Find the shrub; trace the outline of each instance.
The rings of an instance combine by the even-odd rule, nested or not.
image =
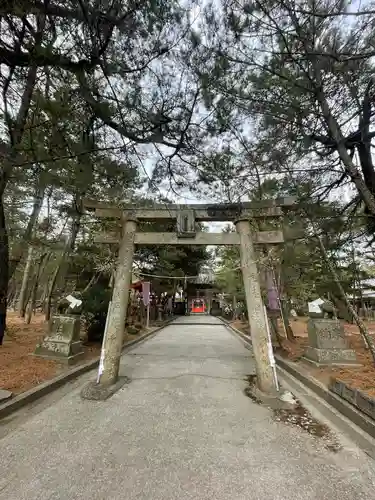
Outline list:
[[[105,327],[109,303],[111,299],[111,290],[100,285],[95,285],[81,295],[83,303],[82,308],[82,321],[85,328],[86,328],[88,341],[102,341]]]

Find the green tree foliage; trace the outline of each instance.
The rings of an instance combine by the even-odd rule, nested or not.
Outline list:
[[[243,299],[244,294],[241,269],[240,266],[240,258],[239,249],[236,247],[224,246],[226,247],[218,247],[216,254],[218,261],[218,267],[216,277],[216,281],[218,285],[224,292],[237,297],[242,296]],[[229,225],[222,231],[227,232],[235,231],[232,226]]]
[[[268,250],[258,249],[258,266],[259,270],[269,269],[274,273],[282,297],[301,311],[306,311],[307,302],[318,297],[340,297],[340,293],[330,271],[329,267],[323,257],[316,239],[316,233],[321,237],[330,260],[336,271],[342,286],[346,294],[359,296],[359,282],[371,276],[366,270],[361,258],[358,263],[352,259],[351,250],[353,244],[360,244],[361,227],[354,229],[352,219],[342,212],[342,206],[336,202],[315,203],[312,194],[314,187],[310,184],[293,186],[287,179],[268,178],[249,195],[250,199],[272,199],[278,196],[296,196],[296,205],[283,216],[283,223],[289,236],[284,244]],[[217,280],[225,291],[231,294],[243,293],[239,254],[237,248],[221,248],[218,253],[220,264]],[[255,230],[272,230],[278,226],[278,222],[265,219],[251,221]],[[227,231],[232,230],[228,226]]]
[[[40,209],[39,205],[32,212],[8,203],[17,189],[26,195],[57,201],[60,214],[54,205],[54,216],[58,218],[59,229],[49,220],[56,234],[52,235],[62,247],[59,270],[54,281],[58,281],[65,273],[63,262],[74,248],[80,230],[82,197],[89,194],[118,200],[124,197],[124,184],[129,198],[129,179],[138,167],[143,168],[143,157],[148,154],[164,163],[169,158],[191,152],[199,135],[197,129],[190,126],[199,93],[198,81],[192,73],[176,81],[175,74],[182,69],[179,48],[187,53],[194,43],[189,36],[190,22],[188,11],[177,2],[158,0],[103,3],[71,0],[63,5],[58,2],[35,2],[5,3],[0,9],[1,42],[0,49],[2,104],[0,191],[0,340],[4,334],[9,282],[24,257],[28,241],[32,239]],[[13,224],[12,218],[25,211],[30,219]],[[13,233],[21,237],[14,240]]]
[[[201,76],[209,97],[206,102],[212,112],[211,118],[212,126],[219,130],[223,128],[236,138],[245,137],[247,148],[258,148],[258,163],[266,172],[294,172],[298,169],[305,170],[306,177],[319,176],[321,197],[327,196],[330,191],[349,182],[354,186],[356,195],[371,216],[375,216],[375,173],[370,150],[374,133],[371,129],[374,93],[372,40],[374,35],[371,5],[353,6],[351,2],[292,2],[260,0],[242,3],[230,0],[213,3],[206,8],[206,20],[211,29],[211,34],[205,37],[205,45],[195,57],[196,70]],[[247,171],[253,173],[253,165],[248,165]]]

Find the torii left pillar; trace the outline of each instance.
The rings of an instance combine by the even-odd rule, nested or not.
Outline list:
[[[125,380],[119,380],[119,371],[123,342],[124,333],[129,297],[129,289],[131,282],[132,267],[134,252],[134,244],[137,227],[137,223],[135,219],[127,218],[124,222],[118,257],[111,304],[106,332],[103,340],[102,353],[102,365],[100,368],[98,379],[96,383],[91,383],[82,390],[81,396],[87,399],[101,400],[106,399],[121,386],[127,381]]]

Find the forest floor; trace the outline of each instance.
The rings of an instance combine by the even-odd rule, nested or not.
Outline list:
[[[280,347],[276,341],[274,344],[274,351],[287,360],[294,362],[306,371],[312,376],[327,386],[331,379],[335,379],[340,380],[349,386],[358,389],[375,398],[375,367],[370,351],[365,348],[362,338],[356,325],[349,324],[344,322],[345,333],[350,347],[356,351],[357,359],[361,366],[355,366],[329,367],[319,368],[303,360],[302,357],[308,345],[307,326],[308,318],[299,318],[290,320],[291,326],[296,337],[295,342],[288,341],[284,336],[283,328],[281,322],[279,322],[279,332],[282,336],[282,346]],[[232,325],[246,334],[249,334],[249,328],[247,323],[235,321]],[[375,344],[375,322],[365,322],[371,336]]]
[[[32,355],[34,351],[36,344],[42,341],[47,329],[47,324],[44,320],[44,315],[40,314],[33,316],[32,321],[30,325],[25,324],[24,320],[16,315],[17,314],[9,311],[7,319],[7,332],[3,344],[0,348],[0,389],[5,389],[17,394],[24,392],[73,368],[65,364],[37,357]],[[74,367],[100,356],[101,345],[98,343],[88,343],[83,345],[84,356]],[[137,335],[126,335],[125,342],[136,338],[144,332],[141,332]]]

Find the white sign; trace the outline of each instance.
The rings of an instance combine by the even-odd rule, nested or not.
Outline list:
[[[273,371],[275,384],[277,391],[279,391],[279,386],[276,368],[276,365],[274,356],[272,343],[271,334],[269,326],[267,311],[266,307],[264,305],[264,313],[266,321],[266,325],[268,340],[268,354],[270,363],[270,367],[271,365]]]
[[[68,295],[66,298],[66,299],[70,304],[71,309],[75,309],[77,307],[81,306],[83,300],[77,299],[71,295]]]
[[[273,367],[277,366],[276,365],[273,350],[272,343],[270,342],[268,342],[268,353],[270,364]]]
[[[107,333],[109,318],[111,310],[111,307],[112,301],[110,301],[108,307],[106,320],[104,332],[103,337],[101,352],[99,365],[97,379],[97,383],[101,382],[100,381],[100,378],[103,373],[104,369],[105,349],[105,342]]]
[[[316,313],[321,314],[322,312],[322,308],[321,310],[320,305],[324,303],[325,301],[320,298],[308,303],[308,309],[309,313]]]

